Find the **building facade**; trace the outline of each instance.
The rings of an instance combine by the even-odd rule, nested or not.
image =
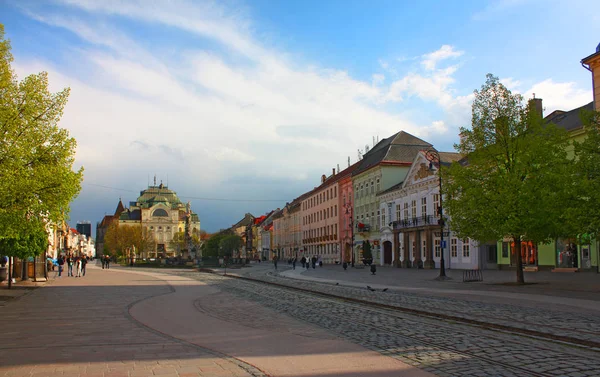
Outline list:
[[[424,150],[417,154],[409,172],[403,181],[379,194],[380,200],[381,224],[382,264],[408,268],[439,268],[442,252],[446,263],[446,269],[481,269],[493,267],[487,264],[487,246],[471,239],[459,239],[451,228],[448,215],[444,214],[446,221],[444,229],[444,245],[441,241],[442,230],[439,224],[440,215],[439,162],[428,155]],[[459,153],[440,152],[441,163],[446,166],[461,159]]]
[[[190,203],[185,204],[180,201],[176,193],[161,183],[150,186],[145,190],[141,191],[139,197],[120,213],[117,220],[120,226],[138,226],[154,239],[154,244],[147,250],[138,251],[142,258],[162,258],[176,256],[182,256],[183,250],[179,249],[178,245],[173,241],[177,234],[191,237],[194,235],[199,237],[200,229],[200,221],[197,214],[191,211]]]
[[[381,225],[381,206],[377,194],[381,191],[386,190],[404,180],[411,166],[416,155],[422,150],[431,148],[431,144],[405,132],[401,131],[388,138],[382,140],[366,153],[358,166],[352,173],[352,179],[354,199],[353,215],[354,219],[354,240],[353,259],[360,262],[363,258],[363,243],[367,241],[371,244],[374,263],[383,263],[383,257],[381,250],[379,229]]]

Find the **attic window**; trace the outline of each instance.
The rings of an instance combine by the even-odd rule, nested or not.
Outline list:
[[[168,217],[168,213],[163,209],[158,209],[153,212],[152,216],[157,217]]]

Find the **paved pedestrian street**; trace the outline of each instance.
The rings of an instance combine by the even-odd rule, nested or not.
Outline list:
[[[189,277],[115,267],[107,271],[91,265],[83,278],[66,277],[56,278],[47,285],[0,308],[0,319],[4,326],[0,339],[0,376],[100,376],[104,377],[129,376],[350,376],[382,377],[387,376],[427,376],[432,375],[398,359],[392,358],[343,338],[316,323],[312,324],[256,302],[241,291],[233,295],[225,291],[232,288],[215,279],[228,280],[217,276],[195,272]],[[211,303],[222,308],[223,303],[236,310],[227,310],[221,315],[214,311]]]
[[[235,322],[251,319],[243,312],[234,310],[229,303],[238,298],[250,299],[256,307],[268,307],[292,317],[319,326],[340,337],[439,376],[596,376],[600,374],[600,367],[596,361],[599,355],[598,348],[575,344],[567,344],[551,339],[554,335],[566,334],[584,343],[588,340],[598,341],[596,327],[600,320],[598,314],[585,310],[581,312],[545,309],[540,310],[508,304],[495,304],[402,293],[374,292],[363,289],[287,279],[259,270],[247,269],[243,275],[265,281],[350,297],[357,297],[369,301],[417,307],[434,312],[446,308],[454,314],[462,313],[465,318],[476,317],[481,320],[487,315],[492,323],[501,322],[517,328],[532,328],[549,336],[542,338],[450,321],[370,307],[253,282],[209,275],[203,276],[193,272],[170,272],[210,282],[232,298],[226,298],[222,292],[216,297],[198,304],[201,310],[213,316]]]
[[[118,267],[106,271],[92,265],[84,278],[56,278],[47,285],[0,308],[0,318],[5,327],[0,339],[0,377],[29,376],[350,376],[382,377],[387,376],[599,376],[597,336],[598,313],[588,308],[580,310],[536,306],[531,307],[510,303],[482,302],[403,292],[384,291],[289,278],[265,268],[250,268],[228,272],[251,280],[181,269],[162,270]],[[488,323],[506,325],[504,330],[480,324],[487,318]],[[454,315],[456,320],[434,316],[445,311]],[[549,323],[564,318],[568,326]],[[365,302],[348,301],[342,297],[356,297]],[[518,332],[524,329],[534,331],[538,336]],[[385,304],[391,307],[374,306],[368,302]],[[477,325],[465,321],[478,319]]]
[[[171,287],[161,280],[146,276],[88,267],[87,276],[80,278],[64,276],[30,294],[0,308],[0,321],[4,329],[0,332],[0,376],[7,377],[33,376],[46,377],[63,376],[111,377],[176,376],[259,376],[263,374],[252,366],[231,358],[152,330],[141,325],[130,315],[128,309],[137,302],[151,297],[172,293]]]

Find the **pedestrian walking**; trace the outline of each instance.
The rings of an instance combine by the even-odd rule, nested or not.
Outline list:
[[[76,257],[75,263],[76,271],[76,277],[81,277],[82,271],[82,258],[80,257]]]
[[[292,260],[292,265],[294,271],[296,268],[296,263],[297,259],[295,256]]]
[[[68,272],[68,277],[72,277],[73,275],[73,265],[74,261],[71,255],[70,254],[67,258]]]
[[[315,269],[316,267],[317,260],[316,256],[313,256],[311,261],[312,263],[312,268]]]
[[[274,268],[277,270],[277,264],[278,260],[277,256],[274,256],[273,259]]]
[[[102,269],[105,269],[105,265],[106,263],[104,255],[101,259]]]
[[[305,256],[303,256],[301,260],[302,268],[305,268],[305,264],[307,260]]]
[[[88,262],[87,257],[83,257],[81,263],[81,268],[82,276],[85,276],[86,272],[86,266]]]
[[[110,264],[111,260],[109,255],[107,255],[105,256],[106,260],[105,261],[106,269],[109,269],[110,268]]]
[[[57,260],[58,266],[58,277],[61,277],[63,271],[63,267],[65,262],[63,258],[63,256],[59,256]]]

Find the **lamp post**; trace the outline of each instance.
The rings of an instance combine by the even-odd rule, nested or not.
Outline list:
[[[438,165],[438,173],[439,195],[440,205],[439,203],[438,212],[439,218],[438,223],[440,227],[440,272],[437,280],[445,280],[449,278],[446,275],[445,267],[444,250],[444,224],[442,200],[442,188],[441,165],[441,159],[439,153],[434,149],[430,149],[426,151],[426,157],[430,163],[429,164],[430,170],[433,170],[434,161],[438,160],[437,161]]]

